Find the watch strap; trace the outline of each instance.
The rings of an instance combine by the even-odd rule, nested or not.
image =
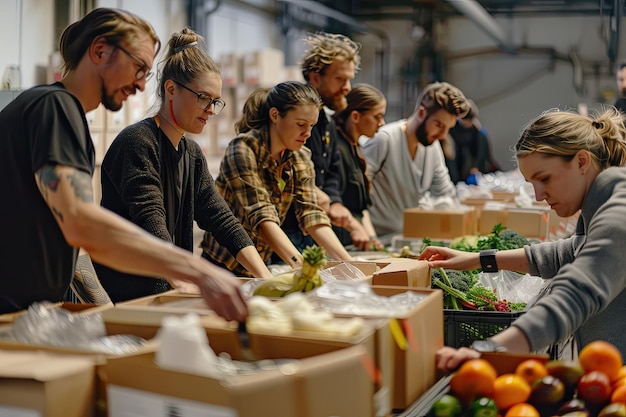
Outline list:
[[[488,249],[480,251],[479,257],[481,266],[483,272],[498,272],[498,268],[496,260],[496,255],[497,249]]]
[[[497,343],[490,339],[483,340],[477,340],[473,342],[469,347],[481,353],[488,352],[506,352],[507,350],[505,347]]]

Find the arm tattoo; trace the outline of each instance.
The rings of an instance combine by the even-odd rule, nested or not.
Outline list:
[[[37,172],[40,182],[48,189],[55,191],[57,190],[60,180],[58,176],[55,171],[55,165],[47,165],[38,170]]]
[[[94,200],[91,178],[91,176],[85,172],[79,170],[75,170],[75,171],[68,175],[71,184],[74,189],[76,197],[86,202],[93,202]]]

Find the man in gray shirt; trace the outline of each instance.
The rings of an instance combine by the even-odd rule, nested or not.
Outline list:
[[[372,203],[370,210],[371,220],[378,235],[393,234],[401,234],[403,230],[403,213],[405,209],[418,206],[421,198],[428,192],[434,197],[456,196],[456,189],[450,178],[439,141],[444,139],[459,117],[465,116],[471,108],[468,101],[459,89],[446,82],[438,82],[427,85],[418,98],[414,112],[409,118],[390,123],[380,128],[377,134],[363,145],[362,150],[367,162],[367,174],[371,184],[370,192]]]

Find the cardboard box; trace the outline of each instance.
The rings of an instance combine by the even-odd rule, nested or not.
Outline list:
[[[94,415],[94,394],[95,390],[94,363],[89,358],[50,354],[42,352],[25,351],[0,351],[0,409],[0,415],[36,415],[43,417],[90,417]],[[8,411],[8,407],[15,407],[19,410]],[[2,411],[7,407],[7,414]]]
[[[243,79],[244,83],[250,86],[267,87],[272,87],[276,84],[284,80],[284,51],[272,48],[266,48],[261,50],[249,53],[242,57],[243,75]]]
[[[372,403],[363,399],[372,397],[372,386],[370,376],[362,364],[368,355],[362,346],[355,346],[326,354],[304,359],[286,369],[268,370],[245,376],[235,376],[221,380],[159,368],[155,363],[153,354],[142,355],[110,360],[106,367],[109,378],[109,417],[176,415],[204,415],[250,417],[266,416],[279,417],[324,417],[328,416],[357,417],[373,416]]]
[[[113,307],[113,304],[105,305],[86,304],[80,303],[62,302],[50,304],[50,307],[59,307],[65,310],[72,312],[76,314],[89,314],[103,311]],[[26,313],[28,310],[23,310],[16,312],[12,313],[8,313],[0,315],[0,324],[9,324],[13,322],[16,318]]]
[[[288,358],[301,359],[333,352],[353,346],[363,346],[369,355],[373,374],[379,375],[372,380],[372,391],[377,394],[372,399],[372,407],[376,409],[376,416],[385,416],[391,414],[391,380],[393,373],[393,366],[391,353],[391,338],[384,333],[388,331],[386,319],[366,319],[365,327],[357,334],[348,336],[326,334],[318,332],[294,330],[287,335],[265,332],[249,332],[248,338],[251,350],[257,358],[275,359]],[[242,351],[236,324],[224,321],[207,308],[203,311],[199,307],[205,303],[199,295],[179,294],[172,292],[151,296],[121,304],[104,315],[107,331],[112,333],[133,334],[146,338],[155,336],[164,317],[172,314],[181,315],[190,312],[199,313],[201,324],[205,330],[211,347],[217,354],[225,352],[235,360],[242,360],[246,357]]]
[[[431,286],[430,269],[427,261],[422,261],[405,258],[392,259],[385,267],[374,273],[372,280],[372,285],[377,286],[391,286],[412,287],[429,288]]]
[[[437,239],[453,239],[460,236],[476,233],[476,224],[477,214],[475,208],[469,207],[465,210],[453,211],[445,211],[425,210],[414,208],[404,210],[404,216],[403,235],[406,237],[415,237]]]
[[[372,286],[373,291],[380,296],[389,297],[404,293],[408,291],[424,295],[426,298],[416,305],[407,313],[389,322],[389,331],[384,333],[381,337],[390,337],[393,362],[392,395],[392,405],[394,409],[405,409],[434,384],[437,377],[435,359],[435,354],[438,349],[443,346],[443,294],[440,290],[385,286]]]
[[[365,279],[373,285],[401,286],[408,287],[430,287],[430,273],[428,263],[424,261],[406,258],[385,258],[374,261],[355,261],[343,262],[333,261],[328,263],[325,269],[332,268],[330,267],[339,269],[336,275],[339,277],[345,273],[350,273],[349,269],[340,269],[340,265],[347,264],[353,266],[363,273],[366,277]]]
[[[508,229],[518,232],[529,238],[537,238],[541,240],[549,240],[550,230],[554,223],[551,226],[551,217],[553,222],[558,221],[558,217],[554,211],[549,209],[530,209],[506,208],[501,210],[482,209],[478,224],[478,233],[483,235],[491,233],[494,226],[499,223],[503,224]]]

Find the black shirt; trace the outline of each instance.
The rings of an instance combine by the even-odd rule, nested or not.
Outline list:
[[[60,82],[52,85],[40,86],[24,91],[0,113],[0,125],[4,127],[0,137],[0,192],[3,202],[0,206],[0,306],[0,314],[26,308],[33,302],[46,300],[54,302],[61,301],[72,279],[78,250],[67,243],[55,218],[39,192],[35,180],[35,173],[45,164],[56,164],[73,167],[93,175],[95,160],[95,152],[81,103],[64,88]]]

